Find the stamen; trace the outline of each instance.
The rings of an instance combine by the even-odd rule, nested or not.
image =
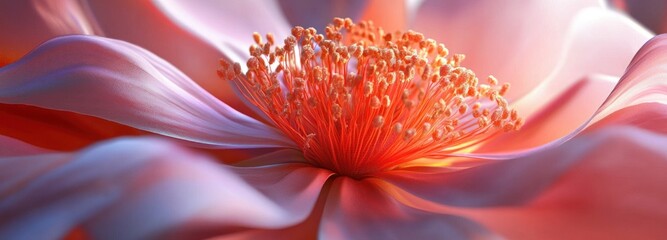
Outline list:
[[[391,169],[403,163],[422,158],[443,158],[487,139],[499,132],[517,130],[524,122],[503,97],[509,89],[509,83],[499,85],[498,78],[487,76],[487,84],[481,84],[473,71],[462,66],[465,54],[450,54],[446,46],[415,31],[389,33],[369,22],[354,23],[349,19],[335,18],[322,35],[313,28],[294,27],[282,46],[277,46],[273,34],[266,34],[266,43],[259,33],[253,33],[254,44],[248,48],[250,57],[246,63],[247,71],[242,72],[240,64],[221,61],[218,73],[221,79],[232,80],[248,100],[266,114],[277,127],[300,146],[307,160],[314,164],[346,175],[358,177],[379,171]]]

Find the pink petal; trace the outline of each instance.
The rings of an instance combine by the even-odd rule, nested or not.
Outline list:
[[[285,17],[292,26],[313,27],[322,32],[326,26],[331,23],[334,17],[340,17],[344,18],[348,17],[353,19],[358,20],[362,14],[369,6],[369,0],[359,1],[355,0],[339,1],[311,1],[289,0],[280,0],[278,2]]]
[[[65,151],[69,151],[79,149],[101,140],[108,139],[120,136],[142,135],[147,133],[134,128],[105,120],[93,117],[70,112],[51,110],[26,105],[8,104],[0,104],[0,118],[3,124],[0,124],[0,135],[8,136],[38,146],[50,149]]]
[[[664,80],[663,76],[667,65],[667,35],[660,35],[655,37],[645,44],[636,55],[628,67],[623,77],[610,95],[605,101],[592,120],[593,123],[601,119],[614,112],[626,107],[646,103],[656,102],[658,103],[667,104],[667,84]]]
[[[664,147],[667,141],[665,136],[627,127],[613,127],[592,134],[577,137],[561,146],[525,157],[496,163],[455,173],[400,172],[384,176],[386,181],[398,187],[390,191],[404,203],[425,210],[465,216],[480,222],[494,231],[510,239],[656,239],[667,234],[663,224],[667,219],[667,212],[663,207],[667,194],[663,184],[667,179],[667,151]],[[458,208],[451,205],[464,206],[485,206],[482,208]],[[458,186],[453,191],[446,186]]]
[[[622,125],[628,125],[644,129],[656,133],[665,134],[667,135],[667,115],[667,105],[661,103],[652,102],[648,103],[643,103],[627,107],[614,112],[602,119],[587,127],[584,131],[584,133],[597,131],[598,130],[607,127]]]
[[[148,52],[131,44],[114,40],[88,36],[68,36],[49,41],[20,61],[4,68],[0,72],[0,99],[1,103],[26,104],[52,109],[71,111],[102,118],[128,125],[137,128],[209,146],[222,148],[284,147],[294,145],[276,130],[238,112],[213,97],[168,63]]]
[[[324,31],[324,29],[335,17],[350,18],[355,21],[368,20],[373,21],[377,25],[388,31],[406,30],[407,24],[407,16],[406,9],[408,4],[402,0],[375,0],[353,1],[321,1],[313,2],[293,0],[280,0],[279,3],[285,16],[291,25],[297,25],[305,27],[314,27],[320,31]]]
[[[15,61],[43,42],[54,37],[70,34],[91,34],[109,37],[131,42],[155,53],[180,69],[209,92],[241,111],[250,112],[236,95],[232,93],[228,83],[219,79],[216,73],[218,66],[218,60],[225,55],[218,51],[215,47],[191,32],[173,23],[153,2],[125,0],[114,1],[38,0],[16,3],[0,3],[0,22],[11,23],[0,25],[0,32],[4,36],[0,41],[0,66]],[[221,8],[218,13],[222,15],[227,15],[226,11],[234,11],[239,9]]]
[[[582,79],[571,86],[557,97],[544,106],[533,110],[534,112],[526,117],[526,123],[519,131],[506,133],[497,136],[484,143],[476,152],[494,153],[529,149],[541,146],[548,143],[562,138],[574,132],[578,132],[580,127],[590,119],[608,96],[616,84],[616,79],[613,77],[597,75],[593,75]],[[520,111],[532,107],[528,106],[538,100],[533,100],[532,102],[524,101],[517,102],[517,107]]]
[[[282,15],[278,3],[271,1],[263,1],[253,0],[247,1],[225,2],[208,0],[197,3],[188,2],[158,1],[154,3],[168,17],[175,23],[216,47],[228,58],[234,61],[245,63],[248,57],[247,47],[254,43],[252,36],[253,32],[257,32],[263,35],[270,32],[274,33],[278,42],[288,35],[291,28]]]
[[[232,91],[229,83],[220,79],[217,75],[216,71],[219,66],[219,59],[229,54],[236,54],[235,50],[228,52],[221,52],[216,49],[215,44],[185,28],[172,20],[168,13],[162,12],[161,3],[152,1],[117,0],[119,1],[90,1],[86,3],[94,17],[94,19],[104,31],[103,36],[123,40],[135,44],[152,52],[171,63],[213,95],[221,99],[234,108],[247,114],[251,112]],[[213,9],[218,16],[227,16],[234,13],[247,11],[230,7]],[[215,31],[222,31],[239,28],[238,25],[230,26],[225,24]],[[191,5],[198,4],[211,5],[203,1],[196,2],[187,2]],[[251,35],[244,35],[245,39],[252,40]],[[184,8],[179,11],[186,11],[190,9]],[[241,48],[245,51],[249,45]],[[222,21],[222,17],[214,21]],[[237,19],[236,23],[244,21]]]
[[[464,218],[451,215],[429,213],[405,206],[386,193],[381,191],[379,187],[366,180],[357,181],[346,177],[342,177],[335,180],[327,199],[320,227],[320,239],[485,239],[493,237],[488,231],[479,225]]]
[[[662,77],[667,61],[667,36],[660,35],[652,39],[641,48],[627,68],[626,72],[611,92],[613,80],[609,77],[594,75],[577,84],[550,101],[548,105],[534,104],[542,98],[552,98],[554,91],[560,83],[553,78],[543,84],[524,98],[514,104],[520,112],[528,112],[527,123],[520,131],[496,138],[482,146],[480,152],[490,152],[520,150],[536,147],[547,143],[556,144],[564,141],[574,136],[586,127],[615,112],[634,105],[653,102],[667,104],[667,85]]]
[[[234,164],[234,166],[243,167],[253,167],[273,165],[277,164],[292,163],[307,163],[301,151],[294,149],[282,149],[269,153],[265,154],[252,158],[243,160]]]
[[[404,0],[371,0],[361,16],[361,20],[368,20],[381,27],[387,32],[400,31],[406,31],[408,27],[408,3]]]
[[[19,140],[5,136],[0,135],[0,146],[3,146],[3,148],[0,148],[0,156],[7,157],[40,154],[52,152],[50,150],[44,149],[34,146],[28,144]]]
[[[546,78],[558,78],[553,81],[562,85],[561,90],[569,83],[587,75],[596,73],[616,76],[620,76],[625,66],[636,51],[651,35],[626,17],[603,8],[598,0],[578,1],[571,0],[566,2],[538,1],[513,1],[509,2],[487,1],[425,1],[418,9],[413,26],[417,30],[444,43],[455,53],[463,53],[467,55],[464,65],[475,71],[478,76],[494,75],[502,81],[512,83],[512,88],[508,95],[510,99],[525,95]],[[587,61],[585,65],[580,68],[575,65],[567,66],[570,60],[577,60],[571,64]],[[598,57],[600,52],[605,53],[606,58]],[[596,57],[594,61],[589,61],[590,57]],[[580,60],[577,56],[587,56]],[[567,69],[558,69],[559,65]]]
[[[618,78],[623,74],[631,60],[643,44],[647,42],[651,36],[639,28],[636,24],[614,12],[597,8],[592,8],[581,11],[575,19],[569,31],[570,38],[563,48],[559,61],[548,77],[541,82],[525,96],[515,102],[515,107],[528,117],[538,109],[544,108],[547,104],[557,100],[567,88],[583,77],[588,77],[594,75],[604,75]],[[611,89],[595,90],[597,98],[590,97],[591,100],[598,101],[603,93],[608,94]],[[590,116],[593,112],[582,112],[581,115]]]
[[[100,33],[94,22],[88,21],[89,13],[86,8],[77,2],[72,0],[58,1],[49,0],[39,1],[34,0],[16,2],[6,1],[0,3],[0,22],[4,22],[0,27],[0,32],[3,36],[0,40],[0,67],[2,64],[2,59],[12,62],[18,59],[39,44],[46,40],[58,35],[73,34],[89,34]]]
[[[162,238],[168,236],[198,236],[229,233],[248,228],[280,228],[296,224],[304,219],[309,213],[329,172],[308,167],[289,165],[251,169],[230,169],[215,163],[210,159],[163,140],[139,138],[135,139],[119,139],[102,143],[74,154],[31,151],[32,155],[0,157],[0,169],[13,171],[3,171],[0,192],[0,234],[2,238],[14,239],[23,237],[36,238],[56,238],[63,235],[77,225],[94,238],[129,239]]]
[[[303,163],[289,163],[255,167],[230,167],[229,169],[266,196],[276,202],[279,202],[281,207],[288,209],[290,213],[305,217],[310,213],[320,192],[324,183],[333,173],[324,169],[316,168],[311,165]],[[283,154],[275,154],[270,157],[275,157]]]

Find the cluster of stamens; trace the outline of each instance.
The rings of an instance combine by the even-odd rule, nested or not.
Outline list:
[[[389,33],[369,22],[354,23],[349,19],[336,18],[325,30],[325,34],[320,34],[313,28],[294,27],[282,46],[276,46],[273,35],[267,34],[265,43],[258,33],[253,34],[255,44],[249,47],[250,58],[247,62],[247,71],[243,72],[240,64],[222,61],[218,74],[223,79],[232,80],[247,99],[264,113],[283,132],[301,147],[306,158],[312,163],[346,175],[357,176],[390,169],[403,163],[422,158],[443,158],[482,141],[499,132],[517,130],[523,121],[503,97],[509,88],[509,84],[500,85],[495,77],[489,76],[486,83],[480,83],[474,72],[460,65],[465,56],[461,54],[450,55],[447,47],[414,31]]]

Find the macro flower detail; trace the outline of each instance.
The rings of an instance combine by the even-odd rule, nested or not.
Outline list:
[[[274,47],[275,41],[272,34],[266,34],[266,44],[258,33],[253,34],[255,44],[250,46],[246,72],[242,74],[240,65],[221,61],[220,78],[234,81],[245,97],[268,117],[272,123],[297,144],[302,150],[306,159],[313,164],[347,176],[358,177],[389,170],[421,158],[443,158],[478,143],[499,130],[510,131],[520,128],[522,121],[503,96],[509,88],[509,84],[500,85],[495,77],[488,76],[488,83],[480,83],[474,72],[460,65],[466,55],[458,54],[448,57],[449,51],[445,45],[414,31],[389,33],[369,22],[353,23],[351,19],[335,18],[332,24],[326,27],[326,35],[318,34],[315,28],[294,27],[291,35],[284,40],[285,45]]]
[[[526,1],[462,0],[305,2],[297,0],[193,1],[56,1],[34,0],[0,2],[0,64],[0,239],[523,239],[659,239],[666,235],[667,169],[667,83],[664,79],[667,63],[667,35],[655,35],[600,0]]]

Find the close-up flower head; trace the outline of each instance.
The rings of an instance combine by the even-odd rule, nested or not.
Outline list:
[[[667,86],[667,34],[667,0],[348,0],[314,1],[292,0],[24,0],[0,0],[0,239],[323,239],[327,240],[446,239],[662,239],[667,237]]]

